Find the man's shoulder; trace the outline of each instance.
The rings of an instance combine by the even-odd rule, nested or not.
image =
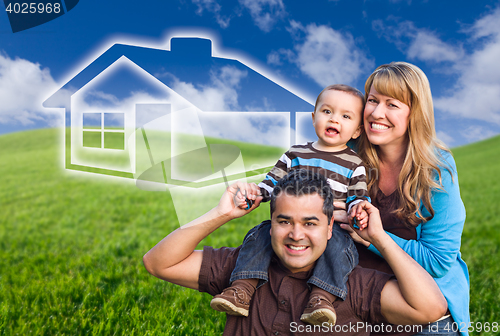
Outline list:
[[[395,276],[378,270],[364,267],[358,265],[356,266],[355,266],[352,272],[352,274],[360,277],[363,277],[367,275],[370,276],[384,277],[388,276],[389,278]]]
[[[356,295],[363,294],[367,288],[380,292],[388,281],[394,277],[394,275],[389,274],[372,269],[366,268],[360,266],[356,266],[351,273],[348,278],[347,283],[349,287],[349,294]]]
[[[203,254],[202,267],[205,263],[208,266],[215,263],[219,263],[223,262],[225,264],[230,263],[234,258],[234,263],[237,258],[241,247],[242,246],[234,247],[225,247],[215,248],[211,246],[204,246],[203,250]]]
[[[204,246],[203,249],[203,254],[204,262],[210,262],[214,260],[214,258],[217,259],[225,259],[229,258],[235,254],[236,254],[236,258],[239,251],[241,248],[241,246],[235,247],[225,247],[215,248],[212,246]]]
[[[392,275],[375,270],[356,266],[349,276],[347,281],[348,293],[344,304],[357,316],[363,321],[371,323],[375,323],[386,322],[386,321],[382,314],[381,301],[381,294],[384,287],[389,280],[393,277]]]
[[[199,284],[199,292],[206,292],[212,295],[218,294],[225,288],[229,286],[229,282],[230,276],[235,266],[236,262],[241,246],[237,247],[225,247],[215,248],[211,246],[205,246],[203,250],[203,255],[198,284]]]

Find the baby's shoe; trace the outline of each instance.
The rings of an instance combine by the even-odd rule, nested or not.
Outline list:
[[[255,287],[254,283],[256,284],[258,280],[252,279],[247,279],[243,280],[238,280],[234,281],[231,287],[224,289],[222,293],[217,295],[211,300],[210,305],[212,309],[236,316],[248,316],[249,312],[250,302],[255,291]]]
[[[300,320],[307,323],[315,325],[321,325],[325,322],[334,326],[337,318],[335,310],[331,301],[324,295],[317,293],[312,293],[310,296],[309,301],[306,308],[301,316]]]

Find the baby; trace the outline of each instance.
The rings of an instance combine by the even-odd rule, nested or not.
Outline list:
[[[257,197],[262,197],[264,201],[269,201],[271,193],[278,180],[287,174],[289,170],[302,168],[321,173],[326,176],[330,187],[334,192],[336,201],[346,202],[347,210],[355,220],[356,227],[362,229],[366,227],[368,217],[365,211],[356,205],[365,200],[370,201],[367,190],[365,169],[362,161],[356,153],[347,146],[347,141],[358,138],[362,131],[362,117],[365,101],[363,94],[358,90],[346,85],[339,84],[326,87],[318,96],[312,118],[317,137],[317,141],[291,147],[280,159],[257,188],[250,188],[237,194],[235,204],[243,209],[250,208]],[[320,257],[308,282],[311,287],[311,293],[308,305],[301,316],[301,321],[319,325],[325,322],[335,325],[336,315],[333,303],[338,298],[345,299],[347,277],[358,262],[357,252],[351,239],[342,237],[333,244],[328,244],[324,254]],[[210,305],[213,309],[233,315],[247,316],[252,296],[257,288],[268,281],[267,270],[273,254],[268,230],[251,230],[245,238],[230,280],[231,285],[213,298]],[[308,253],[307,247],[297,250],[295,246],[290,246],[290,253],[294,256],[303,253]],[[338,230],[334,230],[334,234],[340,234]]]

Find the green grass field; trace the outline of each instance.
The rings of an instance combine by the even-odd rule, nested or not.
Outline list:
[[[470,308],[471,322],[500,322],[500,208],[498,203],[500,199],[500,180],[496,178],[500,170],[500,135],[488,140],[455,149],[453,151],[457,164],[461,193],[466,209],[467,215],[462,242],[462,256],[468,265],[470,274],[471,290],[471,304]],[[483,335],[499,334],[490,332]]]
[[[222,333],[226,316],[209,308],[210,296],[163,282],[149,275],[142,266],[142,256],[163,237],[179,226],[169,193],[143,191],[121,179],[111,179],[83,173],[67,173],[62,167],[59,130],[37,130],[0,136],[0,280],[0,335],[217,335]],[[500,250],[500,211],[497,203],[500,193],[500,182],[493,178],[500,169],[500,136],[483,142],[455,149],[462,195],[467,211],[467,220],[462,241],[462,254],[469,267],[471,280],[471,321],[476,322],[500,322]],[[222,227],[199,245],[237,246],[247,230],[268,216],[268,205],[265,204],[252,214]],[[282,150],[247,146],[247,155],[280,155]]]

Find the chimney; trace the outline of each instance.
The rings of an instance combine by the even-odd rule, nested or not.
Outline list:
[[[212,57],[212,40],[204,38],[188,37],[175,37],[171,38],[170,45],[170,51],[176,55],[184,55],[189,58]]]

